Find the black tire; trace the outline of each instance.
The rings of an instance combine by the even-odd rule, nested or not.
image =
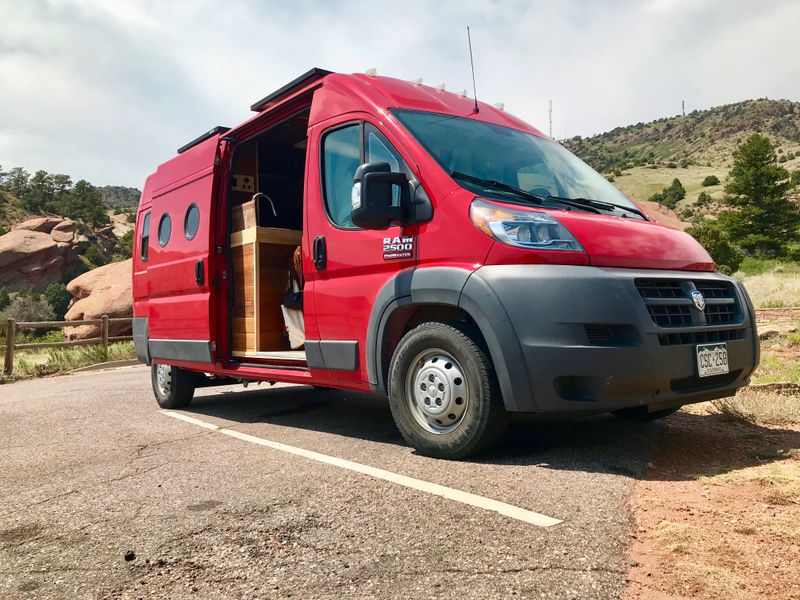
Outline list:
[[[618,410],[611,413],[621,419],[634,422],[649,422],[665,418],[677,412],[680,408],[672,408],[649,412],[646,406],[633,407]]]
[[[427,322],[416,327],[404,336],[397,347],[390,364],[388,379],[388,392],[391,410],[395,422],[404,439],[421,454],[441,459],[460,459],[486,449],[503,434],[508,424],[508,416],[504,409],[492,365],[486,354],[471,336],[461,327],[439,322]],[[417,392],[417,386],[426,387],[428,372],[441,374],[442,379],[429,387],[432,392]],[[437,395],[433,400],[440,403],[438,407],[429,404],[425,409],[422,404],[433,398],[419,398],[426,394]],[[437,416],[428,414],[432,409],[445,411],[439,415],[445,422],[435,420]],[[441,358],[448,356],[455,360],[451,361]]]
[[[154,394],[159,406],[164,409],[175,409],[189,406],[194,394],[196,385],[196,377],[194,373],[173,366],[152,364],[151,369],[151,381]],[[159,368],[167,380],[159,382]]]

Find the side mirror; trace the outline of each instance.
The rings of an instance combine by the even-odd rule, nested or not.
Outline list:
[[[351,198],[352,206],[351,219],[356,226],[366,229],[386,229],[393,222],[404,221],[405,207],[408,203],[409,187],[408,177],[403,173],[392,172],[389,163],[384,162],[364,163],[356,170]],[[397,205],[393,201],[395,186],[400,189],[400,201]]]

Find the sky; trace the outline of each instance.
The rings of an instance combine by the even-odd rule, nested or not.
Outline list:
[[[374,67],[379,74],[445,85],[450,90],[472,89],[465,27],[471,26],[479,100],[504,103],[505,109],[548,133],[548,101],[553,101],[553,137],[589,136],[620,126],[678,114],[685,99],[687,112],[758,97],[800,100],[800,63],[796,42],[800,25],[800,0],[760,0],[532,0],[527,2],[493,0],[316,1],[174,0],[0,0],[0,166],[65,173],[98,185],[142,186],[145,178],[182,145],[217,124],[232,126],[250,117],[249,105],[314,66],[341,72],[363,72]]]

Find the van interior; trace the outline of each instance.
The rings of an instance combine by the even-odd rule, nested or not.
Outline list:
[[[234,150],[228,194],[229,224],[233,281],[231,344],[234,359],[267,364],[280,363],[305,364],[305,353],[300,342],[290,343],[286,325],[297,327],[297,314],[302,328],[302,309],[287,316],[287,309],[283,305],[290,274],[290,266],[302,237],[304,182],[309,108],[306,108],[255,136],[239,144]]]

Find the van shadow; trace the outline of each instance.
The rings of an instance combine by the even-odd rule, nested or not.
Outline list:
[[[715,475],[781,460],[800,449],[800,431],[781,428],[770,428],[716,414],[702,414],[682,411],[658,422],[632,423],[607,414],[582,417],[559,418],[523,415],[514,418],[505,436],[495,448],[467,461],[482,464],[534,466],[556,470],[614,474],[639,479],[688,480]],[[393,421],[387,402],[364,394],[334,390],[318,390],[305,386],[279,387],[259,387],[243,391],[229,391],[225,388],[201,390],[187,411],[244,424],[267,424],[336,435],[364,441],[406,446]],[[655,469],[647,468],[655,460]]]

